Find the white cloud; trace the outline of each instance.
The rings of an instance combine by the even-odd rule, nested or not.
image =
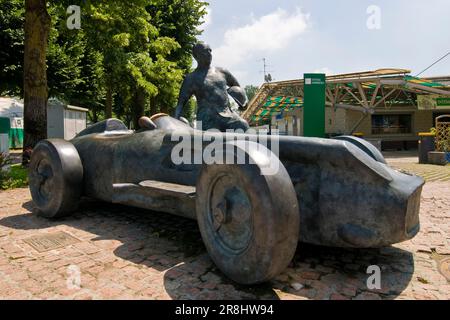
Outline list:
[[[324,67],[316,69],[312,72],[315,73],[322,73],[327,75],[331,75],[333,74],[332,70],[327,67]]]
[[[277,51],[285,48],[301,34],[305,32],[309,24],[309,15],[304,13],[298,7],[294,12],[289,12],[283,9],[279,8],[273,12],[257,19],[252,16],[251,23],[244,26],[227,30],[224,35],[223,45],[213,51],[213,55],[215,64],[230,67],[240,63],[249,58],[254,58],[256,53]]]
[[[206,13],[205,17],[204,15],[201,21],[201,25],[198,28],[198,29],[203,30],[210,25],[211,25],[212,21],[212,10],[210,7],[206,7],[205,9]]]

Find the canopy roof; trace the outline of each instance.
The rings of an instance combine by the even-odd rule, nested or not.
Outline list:
[[[358,110],[364,113],[372,112],[377,108],[383,107],[388,108],[395,106],[417,106],[417,95],[436,95],[450,97],[450,86],[448,81],[449,77],[440,77],[439,82],[434,79],[419,78],[409,75],[410,71],[405,69],[391,69],[378,70],[329,76],[326,77],[326,105],[331,106],[339,106]],[[244,118],[252,123],[258,123],[269,119],[271,115],[275,114],[283,110],[291,110],[301,107],[303,96],[303,79],[264,83],[255,96],[250,102],[248,108],[243,114]],[[293,102],[296,98],[297,103]]]
[[[271,116],[275,115],[281,112],[290,111],[296,110],[303,107],[303,99],[296,97],[275,96],[273,97],[268,97],[265,104],[253,115],[252,120],[254,122],[259,123],[263,121],[267,120],[271,118]]]

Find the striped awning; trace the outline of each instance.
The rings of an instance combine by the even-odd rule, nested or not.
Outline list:
[[[445,85],[425,79],[415,77],[411,76],[405,76],[405,80],[408,82],[418,84],[423,86],[432,87],[446,87]]]
[[[446,88],[447,86],[440,83],[429,80],[411,76],[404,76],[403,80],[405,81],[404,84],[409,83],[416,84],[427,87],[434,88]],[[375,89],[377,86],[375,82],[367,81],[369,82],[365,82],[361,83],[362,87],[365,89]],[[345,83],[345,86],[351,89],[356,89],[356,87],[354,83],[350,82],[349,83]],[[328,84],[329,87],[333,87],[337,84]]]
[[[259,123],[269,120],[272,116],[286,111],[291,111],[296,110],[303,107],[303,99],[298,97],[282,96],[269,96],[263,106],[254,114],[252,118],[252,122]]]

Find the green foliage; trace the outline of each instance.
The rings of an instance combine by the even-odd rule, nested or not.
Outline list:
[[[192,97],[186,104],[183,109],[182,116],[191,122],[195,121],[196,119],[196,103],[194,99]]]
[[[200,26],[202,18],[206,13],[207,2],[195,0],[154,0],[146,7],[152,18],[152,22],[158,29],[161,36],[169,37],[174,39],[179,43],[180,47],[171,54],[170,59],[178,62],[179,66],[186,72],[190,70],[192,62],[191,53],[191,48],[197,41],[196,37],[201,34]]]
[[[1,187],[4,189],[9,189],[27,187],[28,185],[28,170],[27,168],[22,166],[23,165],[12,165],[11,168],[8,179],[6,181]]]
[[[28,173],[26,168],[19,165],[11,165],[11,159],[6,154],[0,153],[0,190],[4,190],[16,188],[25,187],[28,185]]]
[[[206,13],[207,2],[196,0],[152,0],[146,8],[152,18],[152,24],[158,29],[160,37],[174,39],[178,45],[165,55],[165,59],[177,63],[170,67],[161,60],[162,65],[161,72],[167,72],[164,80],[161,73],[157,82],[165,84],[159,87],[158,95],[154,98],[153,112],[165,112],[172,113],[177,101],[178,95],[182,80],[182,76],[191,71],[192,61],[191,51],[194,44],[198,41],[197,37],[202,32],[199,28],[202,22],[202,18]],[[195,102],[191,101],[183,110],[183,116],[191,121],[195,115]],[[154,53],[150,52],[151,57],[156,58]]]
[[[129,123],[145,113],[164,112],[172,112],[175,105],[183,76],[192,69],[191,49],[201,31],[199,28],[207,3],[199,0],[127,0],[105,1],[77,0],[48,1],[48,11],[52,19],[52,25],[49,38],[47,58],[47,72],[49,95],[71,104],[77,105],[90,109],[89,116],[93,122],[104,119],[106,100],[106,90],[111,89],[113,100],[112,108],[114,115]],[[0,94],[12,94],[21,95],[23,79],[23,48],[24,0],[0,0],[0,77]],[[66,25],[67,14],[66,10],[69,5],[79,5],[81,9],[81,29],[69,30]],[[191,110],[187,108],[185,116],[192,118],[193,104]]]
[[[81,82],[73,89],[72,94],[68,99],[71,104],[84,107],[90,110],[90,118],[96,123],[104,110],[105,90],[104,84],[105,80],[105,74],[103,66],[103,54],[87,46],[86,48],[80,62],[81,67],[80,72],[80,78],[84,80]]]
[[[48,11],[52,19],[52,27],[50,31],[47,53],[47,68],[49,93],[49,97],[57,97],[66,100],[70,100],[74,93],[76,87],[85,81],[81,76],[81,61],[84,55],[84,51],[86,48],[86,43],[83,32],[70,32],[65,25],[62,8],[58,7],[50,7]]]
[[[23,80],[23,66],[24,42],[24,15],[25,11],[24,6],[24,0],[0,0],[0,87],[0,94],[17,95],[21,95],[23,90],[22,88]]]
[[[249,101],[253,100],[252,99],[256,94],[259,89],[258,87],[252,85],[248,85],[244,88]]]

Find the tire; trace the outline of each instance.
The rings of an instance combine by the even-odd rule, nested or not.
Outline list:
[[[78,153],[75,147],[70,142],[60,139],[41,140],[36,146],[33,151],[29,168],[29,186],[31,194],[39,215],[48,218],[57,218],[68,214],[76,209],[82,193],[83,179],[83,167]]]
[[[257,154],[259,163],[253,164],[221,164],[203,165],[197,184],[196,212],[199,226],[204,243],[212,259],[221,271],[231,279],[238,283],[247,285],[260,283],[270,280],[286,268],[295,254],[299,236],[299,208],[295,190],[287,171],[277,157],[269,151],[270,157],[261,160],[261,154]],[[273,174],[263,174],[261,162],[270,161],[271,165],[278,165],[278,171]],[[248,157],[254,159],[252,152],[257,147],[257,143],[249,143],[251,152],[245,152]],[[239,148],[241,142],[237,141],[233,144]]]
[[[340,136],[336,137],[333,137],[333,139],[345,141],[349,142],[354,145],[356,146],[376,161],[377,161],[381,163],[386,164],[386,159],[385,161],[384,157],[380,151],[373,145],[367,141],[363,139],[357,137],[351,136]]]

